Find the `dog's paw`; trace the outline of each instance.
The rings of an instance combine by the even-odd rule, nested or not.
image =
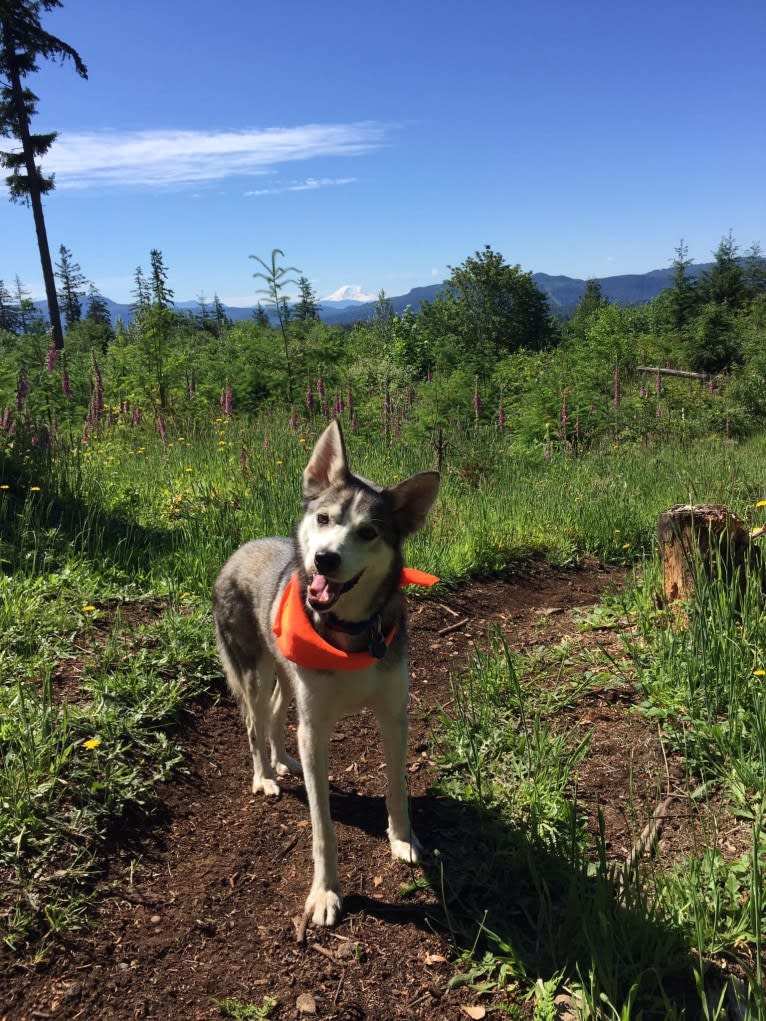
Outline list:
[[[394,859],[403,861],[412,864],[416,864],[422,861],[424,850],[422,846],[413,833],[410,836],[410,841],[401,840],[389,837],[392,856]]]
[[[290,756],[285,754],[281,760],[272,762],[275,773],[279,776],[284,777],[289,775],[302,776],[303,772],[302,766],[298,760]]]
[[[273,778],[263,777],[253,779],[252,790],[253,794],[262,793],[268,797],[278,798],[281,793],[281,789],[278,783]]]
[[[330,927],[335,925],[340,915],[342,908],[342,901],[340,895],[334,890],[322,888],[310,892],[305,905],[305,914],[311,917],[312,925]]]

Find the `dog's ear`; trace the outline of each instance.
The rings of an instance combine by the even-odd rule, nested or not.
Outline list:
[[[347,480],[349,475],[346,452],[341,429],[337,420],[333,420],[316,442],[308,464],[303,473],[303,497],[308,500],[315,497],[332,485]]]
[[[437,496],[440,483],[440,474],[434,470],[417,474],[388,490],[392,500],[394,513],[400,534],[405,536],[415,532],[424,525],[427,515]]]

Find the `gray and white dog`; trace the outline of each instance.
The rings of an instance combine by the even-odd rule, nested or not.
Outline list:
[[[380,725],[386,763],[388,834],[393,857],[416,863],[422,850],[410,826],[406,780],[408,670],[405,610],[402,541],[422,526],[439,490],[438,472],[422,472],[393,487],[383,488],[350,472],[340,426],[333,421],[318,440],[303,474],[303,515],[294,538],[268,538],[246,543],[224,565],[214,587],[214,613],[219,653],[229,687],[241,704],[253,760],[253,791],[276,797],[280,790],[275,777],[291,773],[304,776],[312,823],[314,878],[304,909],[315,925],[334,925],[342,908],[337,865],[337,841],[329,809],[328,750],[330,734],[340,717],[370,706]],[[284,727],[288,704],[294,697],[297,707],[299,764],[285,752]]]

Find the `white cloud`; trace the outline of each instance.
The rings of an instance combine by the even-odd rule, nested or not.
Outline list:
[[[222,131],[145,131],[60,134],[46,158],[45,171],[55,173],[57,188],[116,187],[155,187],[217,180],[237,175],[261,175],[269,173],[276,165],[318,157],[363,155],[386,144],[387,126],[372,121],[344,124],[318,124],[260,130]],[[327,183],[348,183],[349,179],[309,178],[299,186],[301,190],[320,187]]]
[[[315,178],[311,177],[301,182],[295,182],[285,185],[246,191],[244,195],[248,197],[255,197],[278,194],[286,192],[308,191],[331,186],[340,186],[355,183],[359,180],[355,177],[339,178]]]

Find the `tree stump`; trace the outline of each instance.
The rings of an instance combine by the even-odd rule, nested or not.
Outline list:
[[[727,584],[736,576],[744,587],[746,568],[752,557],[751,534],[744,522],[723,505],[688,505],[675,506],[658,517],[657,534],[663,566],[663,590],[666,603],[690,597],[694,590],[694,577],[700,566],[712,576],[720,576]]]

